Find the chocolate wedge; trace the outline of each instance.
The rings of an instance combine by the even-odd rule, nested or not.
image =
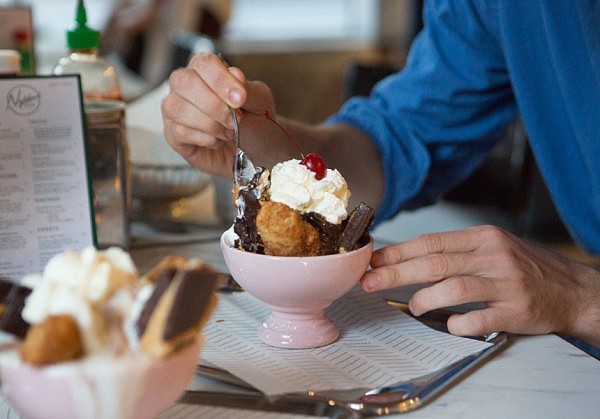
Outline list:
[[[368,228],[372,225],[374,217],[374,209],[362,201],[353,211],[350,215],[344,229],[340,235],[339,244],[340,253],[347,252],[357,249],[365,245],[370,239]]]
[[[24,338],[30,326],[22,317],[21,313],[24,307],[26,298],[28,297],[32,290],[28,288],[15,283],[11,283],[10,284],[7,279],[3,286],[2,308],[2,312],[0,316],[0,329],[20,338]]]
[[[147,301],[137,322],[136,327],[142,348],[148,353],[158,356],[163,356],[173,352],[195,339],[214,308],[216,301],[214,294],[215,287],[219,274],[205,265],[183,268],[167,267],[158,275],[153,292]]]

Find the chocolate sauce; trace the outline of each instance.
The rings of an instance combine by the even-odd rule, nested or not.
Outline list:
[[[236,241],[236,247],[240,247],[246,251],[255,253],[264,254],[264,246],[261,238],[258,232],[256,224],[256,218],[261,207],[259,200],[248,191],[242,189],[237,200],[241,200],[238,204],[242,209],[241,213],[234,221],[234,231],[240,239]]]
[[[329,222],[320,214],[313,212],[302,214],[303,219],[315,227],[319,234],[320,242],[321,244],[319,254],[322,255],[334,254],[339,252],[339,245],[338,241],[341,233],[345,225],[345,221],[339,224],[334,224]]]

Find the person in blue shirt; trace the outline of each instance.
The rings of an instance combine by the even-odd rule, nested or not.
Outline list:
[[[346,102],[340,111],[321,124],[309,125],[277,115],[277,119],[301,142],[303,150],[320,154],[328,167],[335,167],[345,176],[356,200],[362,200],[377,208],[376,224],[405,210],[431,204],[477,168],[518,113],[524,122],[535,158],[557,208],[574,239],[592,254],[600,254],[600,24],[600,1],[565,2],[533,0],[430,0],[425,3],[423,29],[414,41],[405,68],[378,83],[369,97],[355,97]],[[360,282],[367,293],[412,284],[435,282],[413,294],[409,306],[416,316],[433,309],[471,302],[485,302],[485,308],[450,317],[447,328],[456,335],[480,335],[499,330],[523,334],[561,333],[600,347],[600,271],[528,243],[495,226],[481,226],[457,231],[424,235],[374,251],[370,269]],[[235,108],[242,124],[244,147],[254,161],[267,166],[296,155],[295,147],[262,116],[265,110],[276,116],[273,94],[263,82],[246,80],[241,69],[225,66],[217,56],[202,53],[192,58],[187,68],[175,71],[170,78],[170,92],[162,104],[165,135],[171,146],[198,169],[230,178],[235,143],[232,123],[227,106]]]

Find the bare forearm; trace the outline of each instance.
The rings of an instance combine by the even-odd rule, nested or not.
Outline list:
[[[314,145],[318,153],[322,155],[329,166],[338,169],[345,177],[352,192],[351,203],[352,207],[362,200],[376,209],[381,203],[384,191],[384,185],[383,170],[378,150],[365,133],[353,127],[346,125],[331,125],[318,127],[323,133],[326,139]]]

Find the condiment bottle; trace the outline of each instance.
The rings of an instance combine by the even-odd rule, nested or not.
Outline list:
[[[53,68],[52,73],[56,75],[73,74],[80,74],[83,94],[85,100],[122,100],[122,95],[115,67],[99,55],[100,41],[100,32],[87,27],[87,16],[83,0],[78,0],[75,20],[77,24],[75,28],[67,31],[67,46],[70,52],[67,56],[60,58]]]
[[[18,51],[6,49],[2,49],[0,52],[0,76],[18,76],[21,72],[21,57]]]
[[[83,0],[78,0],[75,19],[77,23],[75,28],[67,32],[68,55],[59,59],[51,72],[55,75],[79,74],[84,102],[86,121],[88,164],[92,180],[96,242],[99,249],[117,245],[126,249],[129,245],[129,216],[131,205],[131,174],[125,130],[125,107],[115,67],[99,55],[100,33],[87,26],[87,16]]]
[[[19,52],[20,56],[21,70],[21,74],[26,75],[31,75],[35,73],[34,63],[31,42],[31,34],[25,29],[17,29],[13,34],[13,38],[14,48]]]

